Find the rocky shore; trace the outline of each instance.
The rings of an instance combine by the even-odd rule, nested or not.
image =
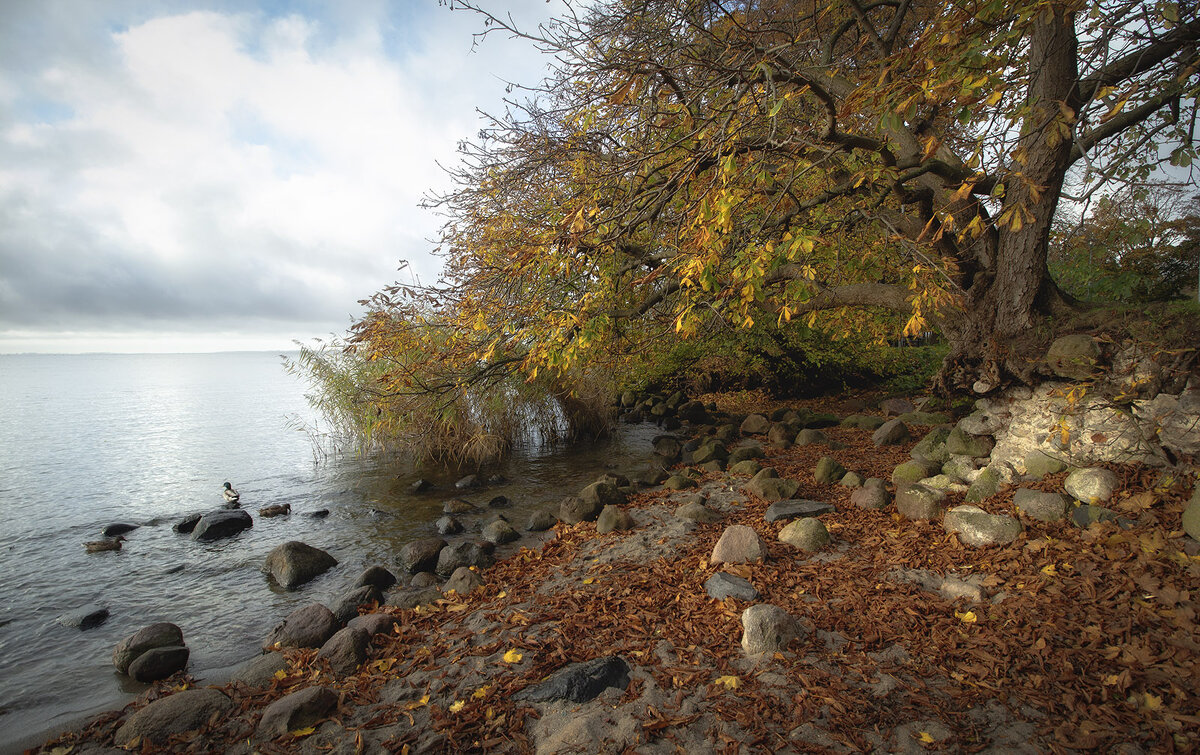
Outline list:
[[[409,543],[392,563],[366,570],[336,604],[301,607],[263,638],[263,654],[218,687],[176,672],[128,706],[44,744],[41,752],[531,752],[946,751],[1038,752],[1083,749],[1117,752],[1191,751],[1200,745],[1200,673],[1194,596],[1200,587],[1200,488],[1194,492],[1197,435],[1176,429],[1196,420],[1194,386],[1144,402],[1174,411],[1126,415],[1154,417],[1161,430],[1112,459],[1071,448],[1079,433],[1104,434],[1073,402],[1069,428],[1025,419],[1070,395],[1071,383],[1014,393],[949,412],[920,411],[913,401],[846,396],[776,406],[667,397],[622,397],[628,421],[656,420],[665,426],[645,469],[615,470],[527,522],[507,522],[501,502],[447,501],[439,536]],[[295,588],[333,563],[302,544],[286,544],[263,565],[278,583]],[[496,561],[494,548],[520,537],[518,530],[549,530],[541,541]],[[482,538],[448,540],[461,518],[485,519]],[[182,638],[159,626],[164,656],[179,660]]]

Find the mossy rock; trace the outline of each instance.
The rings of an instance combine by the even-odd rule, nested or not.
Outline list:
[[[917,412],[908,412],[900,415],[896,418],[907,424],[912,425],[933,426],[951,423],[951,418],[947,415],[943,413],[915,411]]]

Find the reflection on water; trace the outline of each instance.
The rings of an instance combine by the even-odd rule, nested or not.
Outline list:
[[[452,487],[464,470],[414,470],[404,460],[316,454],[298,424],[312,422],[301,385],[283,371],[277,355],[267,354],[0,356],[0,545],[6,557],[0,563],[0,750],[9,749],[24,734],[64,724],[84,711],[124,704],[141,687],[117,676],[110,663],[111,649],[125,636],[156,620],[180,624],[192,653],[190,670],[198,675],[251,657],[273,624],[300,604],[335,599],[369,564],[393,565],[398,548],[413,537],[431,534],[443,500],[461,494]],[[567,449],[520,452],[498,470],[509,482],[464,496],[479,503],[501,493],[514,503],[504,513],[519,526],[535,508],[555,502],[608,469],[638,469],[648,460],[653,426],[624,427],[613,440]],[[243,506],[252,513],[267,504],[290,503],[291,516],[255,520],[254,527],[232,539],[204,544],[173,532],[170,526],[188,513],[211,510],[221,504],[220,486],[228,478],[241,493]],[[269,549],[287,540],[299,540],[331,552],[340,562],[336,569],[293,593],[273,588],[258,569]],[[120,521],[146,525],[128,534],[122,551],[87,554],[80,543],[98,538],[104,525]],[[59,615],[92,602],[106,606],[112,614],[105,625],[83,632],[56,624]],[[435,491],[414,495],[409,488],[418,475],[438,484]],[[303,515],[323,507],[331,512],[324,520]]]

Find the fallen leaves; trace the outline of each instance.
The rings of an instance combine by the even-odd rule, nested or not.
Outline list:
[[[515,649],[510,649],[503,654],[503,662],[510,664],[516,663],[521,661],[524,655]]]

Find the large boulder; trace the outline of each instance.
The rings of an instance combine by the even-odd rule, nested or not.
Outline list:
[[[374,587],[381,591],[386,590],[393,586],[397,583],[397,578],[391,571],[379,565],[375,565],[367,568],[359,575],[354,584],[355,587],[370,586]]]
[[[1019,536],[1022,530],[1020,522],[1011,516],[990,514],[973,505],[962,505],[953,508],[946,512],[943,522],[943,527],[947,533],[957,533],[959,540],[964,544],[977,547],[1011,543]]]
[[[872,440],[875,446],[894,445],[898,445],[906,442],[911,438],[911,434],[907,426],[900,419],[892,419],[879,426],[872,434]]]
[[[858,508],[876,510],[885,508],[890,502],[891,498],[886,488],[885,482],[879,478],[870,478],[865,482],[864,486],[853,491],[850,496],[850,502]]]
[[[131,663],[147,651],[156,648],[184,646],[183,632],[177,625],[167,622],[159,622],[145,627],[123,639],[115,648],[112,655],[112,663],[119,673],[126,674]]]
[[[784,521],[807,517],[815,517],[823,514],[836,512],[836,508],[833,504],[815,501],[799,499],[774,502],[768,507],[763,518],[768,522]]]
[[[1058,493],[1046,492],[1034,489],[1022,488],[1015,491],[1013,499],[1014,505],[1018,512],[1024,515],[1041,521],[1050,522],[1062,521],[1065,517],[1068,502],[1064,496]]]
[[[1060,377],[1076,380],[1086,380],[1094,375],[1102,353],[1099,342],[1093,337],[1085,334],[1073,334],[1060,337],[1051,344],[1045,356],[1045,361],[1052,372]]]
[[[288,541],[274,548],[268,555],[261,569],[285,589],[291,589],[307,582],[327,571],[338,563],[336,559],[324,551],[299,541]]]
[[[939,465],[944,464],[949,458],[949,452],[946,447],[950,431],[949,427],[935,427],[927,433],[923,439],[916,444],[909,454],[915,459],[924,459]]]
[[[1110,470],[1103,468],[1086,468],[1073,470],[1063,482],[1066,492],[1081,502],[1087,504],[1100,504],[1111,499],[1119,483],[1117,476]]]
[[[768,432],[770,428],[770,421],[764,416],[760,414],[753,414],[746,417],[739,428],[740,434],[745,435],[764,434]]]
[[[449,576],[457,569],[464,566],[469,567],[486,568],[492,566],[495,562],[492,552],[491,544],[466,541],[442,549],[437,560],[435,570],[438,574]]]
[[[271,740],[285,735],[290,732],[309,728],[326,718],[336,709],[339,699],[338,693],[327,687],[309,687],[280,698],[265,708],[255,733],[256,739]]]
[[[294,610],[279,624],[275,626],[263,643],[263,649],[268,651],[286,647],[307,648],[319,648],[340,628],[333,612],[322,604],[311,604]]]
[[[985,500],[995,495],[998,491],[1001,480],[1000,472],[996,468],[989,467],[982,470],[967,490],[964,499],[967,503],[973,503]]]
[[[899,490],[896,495],[896,507],[898,512],[906,518],[915,520],[934,519],[940,515],[944,506],[945,493],[941,491],[922,484],[913,484]]]
[[[253,526],[253,520],[247,512],[240,510],[218,510],[203,515],[196,523],[191,534],[194,541],[211,541],[233,536]]]
[[[746,654],[753,657],[786,650],[789,643],[801,635],[801,626],[795,618],[779,607],[769,604],[757,604],[746,609],[742,615],[743,635],[741,644]]]
[[[371,635],[368,631],[360,627],[347,627],[338,631],[323,644],[317,654],[317,659],[327,660],[334,674],[338,676],[346,676],[354,673],[367,658],[367,650],[370,643]]]
[[[893,470],[892,481],[898,488],[916,483],[931,476],[936,475],[940,470],[940,465],[933,461],[920,458],[915,458],[900,464]]]
[[[553,674],[544,681],[521,690],[513,696],[514,701],[545,702],[563,700],[578,704],[590,701],[610,687],[624,690],[630,683],[628,664],[618,656],[608,656],[566,666]]]
[[[745,486],[745,490],[769,502],[790,499],[799,488],[799,483],[794,480],[779,478],[778,474],[773,468],[767,467],[758,472]]]
[[[789,522],[781,531],[778,536],[779,540],[803,551],[810,552],[818,551],[830,542],[831,538],[825,525],[821,520],[814,518],[803,518]]]
[[[745,563],[762,562],[766,560],[767,552],[766,546],[756,532],[750,527],[743,525],[732,525],[725,529],[715,546],[709,559],[709,563],[713,565],[724,563]]]
[[[95,604],[88,604],[63,614],[57,618],[57,623],[67,627],[83,630],[87,630],[101,625],[110,617],[110,612],[108,608]]]
[[[628,512],[614,505],[605,506],[597,520],[597,533],[606,534],[611,532],[629,530],[634,527],[634,520]]]
[[[446,541],[439,537],[427,537],[406,543],[400,550],[398,556],[399,561],[403,568],[414,574],[419,572],[432,571],[437,563],[441,552],[447,545]]]
[[[481,534],[483,539],[495,545],[503,545],[520,539],[520,534],[505,519],[496,519],[484,527]]]
[[[453,591],[459,595],[466,595],[485,584],[477,572],[467,567],[458,567],[442,587],[442,591],[447,594]]]
[[[435,528],[440,536],[459,534],[464,531],[464,526],[459,519],[451,515],[447,514],[439,518],[435,523]]]
[[[275,679],[278,672],[288,669],[288,661],[282,652],[269,652],[255,658],[242,665],[231,677],[231,681],[243,684],[252,688],[265,687],[270,685]]]
[[[607,505],[623,505],[626,501],[626,496],[613,482],[603,481],[597,481],[587,486],[578,494],[578,498],[586,504],[597,506],[601,509]]]
[[[946,441],[946,450],[951,456],[958,455],[976,458],[986,457],[990,454],[994,444],[990,437],[984,436],[978,436],[969,434],[960,427],[956,427],[949,432]]]
[[[143,683],[150,683],[164,679],[185,669],[189,660],[190,652],[188,648],[182,645],[166,647],[156,647],[148,650],[137,657],[128,667],[128,675],[136,681]]]
[[[235,705],[226,695],[215,689],[203,688],[185,690],[154,701],[129,717],[115,732],[114,743],[119,747],[125,748],[136,740],[141,745],[165,745],[169,737],[200,729],[208,724],[211,719],[229,714]]]
[[[379,603],[383,601],[383,591],[373,585],[362,585],[343,594],[330,608],[339,625],[345,625],[359,615],[359,607],[366,604]]]
[[[529,518],[526,525],[527,530],[533,532],[539,532],[551,529],[559,521],[553,512],[547,509],[541,509],[532,513]]]
[[[558,520],[568,525],[572,525],[587,521],[594,521],[603,509],[603,505],[596,501],[585,501],[581,498],[574,496],[569,496],[560,502],[556,515]]]
[[[847,471],[844,466],[832,457],[826,456],[818,460],[813,472],[814,478],[818,483],[827,484],[831,484],[840,481]]]

